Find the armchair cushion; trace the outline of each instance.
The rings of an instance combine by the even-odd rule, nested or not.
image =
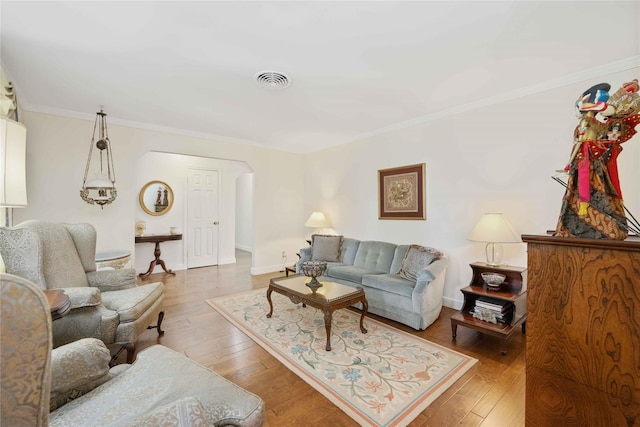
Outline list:
[[[52,350],[52,380],[50,410],[55,409],[91,390],[110,379],[109,370],[110,352],[101,341],[93,338],[85,338],[57,348]]]
[[[150,284],[142,285],[116,292],[104,292],[102,295],[102,302],[107,308],[118,312],[120,324],[135,321],[144,313],[159,299],[163,297],[164,291],[164,285],[160,282],[156,282]]]
[[[214,421],[209,418],[206,409],[199,400],[194,397],[185,397],[161,407],[137,419],[131,423],[127,424],[127,427],[180,427],[203,426],[214,425]]]
[[[148,414],[169,409],[171,405],[182,399],[191,397],[198,400],[206,409],[206,420],[214,421],[202,425],[236,426],[261,426],[264,421],[264,404],[260,398],[181,354],[160,345],[155,345],[140,352],[135,363],[123,373],[104,384],[52,412],[50,418],[50,427],[63,426],[90,427],[111,425],[128,426]],[[192,399],[175,406],[186,405],[190,411],[195,411],[197,406]],[[157,425],[150,422],[142,425]]]
[[[48,289],[75,287],[88,287],[87,277],[72,237],[65,225],[57,223],[51,223],[35,220],[30,220],[20,224],[15,228],[26,228],[32,230],[37,233],[42,243],[43,251],[43,272],[46,283]]]
[[[98,288],[104,292],[114,291],[131,288],[136,286],[136,274],[134,269],[122,269],[118,270],[104,270],[89,272],[86,276],[90,286]]]

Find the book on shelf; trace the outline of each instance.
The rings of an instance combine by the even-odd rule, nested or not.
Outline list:
[[[488,309],[494,311],[503,313],[509,310],[512,306],[509,301],[504,301],[492,299],[484,297],[479,297],[475,302],[475,306]]]

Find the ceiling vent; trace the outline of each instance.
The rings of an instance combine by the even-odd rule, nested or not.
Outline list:
[[[259,86],[272,89],[284,89],[291,85],[291,81],[289,77],[281,73],[273,71],[264,71],[259,73],[255,76],[257,82]]]

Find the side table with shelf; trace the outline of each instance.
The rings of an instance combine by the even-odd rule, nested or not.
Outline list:
[[[466,327],[503,339],[502,355],[506,354],[506,342],[520,326],[524,334],[526,330],[526,268],[506,265],[495,267],[483,262],[470,263],[473,273],[470,285],[462,289],[464,301],[461,311],[451,316],[452,337],[456,338],[458,325]],[[510,321],[503,323],[494,323],[474,318],[473,313],[478,298],[487,298],[509,306],[513,310]],[[487,288],[482,278],[481,273],[492,272],[504,274],[506,278],[504,283],[496,290]]]

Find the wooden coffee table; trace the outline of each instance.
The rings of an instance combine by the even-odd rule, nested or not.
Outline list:
[[[330,337],[331,333],[332,315],[333,311],[350,306],[358,302],[362,303],[362,311],[360,319],[360,329],[362,333],[367,333],[367,329],[364,327],[363,322],[368,309],[368,304],[363,289],[359,287],[355,288],[328,281],[320,281],[324,285],[315,292],[305,285],[312,279],[304,276],[294,276],[271,279],[266,295],[270,306],[270,311],[267,315],[267,318],[271,318],[273,311],[273,306],[270,294],[274,291],[288,297],[294,304],[303,303],[303,307],[307,305],[321,310],[324,314],[324,319],[327,339],[326,342],[326,350],[331,351]]]

